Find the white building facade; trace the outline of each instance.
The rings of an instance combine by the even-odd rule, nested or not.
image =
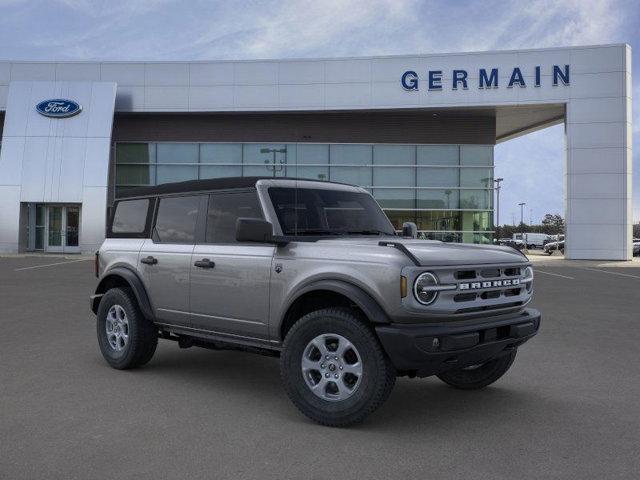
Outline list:
[[[104,237],[108,206],[130,187],[197,178],[244,175],[292,176],[357,183],[369,189],[380,202],[394,224],[415,220],[423,237],[477,243],[490,243],[493,229],[493,145],[551,125],[564,123],[566,134],[565,205],[567,258],[631,260],[632,200],[631,50],[628,45],[597,46],[511,51],[340,59],[148,63],[105,62],[57,63],[0,62],[0,251],[92,252]]]

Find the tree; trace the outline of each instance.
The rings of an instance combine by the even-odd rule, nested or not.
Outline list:
[[[561,215],[557,214],[546,214],[542,221],[542,225],[549,226],[555,228],[559,230],[564,230],[564,220]]]
[[[496,226],[495,229],[494,238],[512,238],[514,233],[528,232],[533,233],[543,233],[551,235],[563,234],[565,229],[564,219],[558,214],[546,214],[540,224],[534,225],[529,225],[522,223],[519,225],[508,225]],[[640,223],[638,226],[638,233],[640,237]]]

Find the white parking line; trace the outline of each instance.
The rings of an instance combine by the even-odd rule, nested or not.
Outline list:
[[[581,269],[586,270],[604,273],[626,277],[640,279],[640,276],[622,273],[617,272],[613,272],[599,269],[585,267],[581,267]]]
[[[14,271],[21,271],[25,270],[41,268],[59,265],[87,261],[92,260],[89,258],[85,258],[87,259],[72,260],[70,261],[60,262],[49,264],[40,265],[25,267],[15,269]]]
[[[575,280],[575,278],[573,277],[563,275],[555,273],[534,269],[534,272],[539,273],[555,276],[567,279]]]

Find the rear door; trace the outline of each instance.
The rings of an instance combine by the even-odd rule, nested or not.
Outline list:
[[[140,252],[138,263],[156,317],[161,324],[189,325],[189,281],[191,258],[195,244],[197,220],[201,201],[206,200],[206,196],[185,195],[160,198],[157,203],[154,227],[152,231],[152,238],[145,241]]]
[[[204,243],[194,246],[191,264],[191,289],[190,293],[191,319],[193,327],[224,334],[262,339],[268,339],[269,292],[271,268],[275,247],[270,244],[240,243],[235,240],[235,225],[238,217],[263,218],[261,207],[255,190],[212,193],[208,199]]]

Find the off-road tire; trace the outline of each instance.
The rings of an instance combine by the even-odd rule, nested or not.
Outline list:
[[[469,369],[461,369],[448,371],[437,375],[440,380],[456,388],[466,390],[475,390],[484,388],[493,383],[503,376],[509,369],[515,360],[517,349],[509,353],[489,361],[475,368]]]
[[[299,410],[309,418],[323,425],[335,427],[346,427],[362,421],[384,403],[393,389],[397,373],[381,346],[370,325],[353,311],[347,308],[328,308],[309,313],[296,322],[286,335],[280,360],[281,377],[287,394]],[[356,347],[362,359],[363,372],[360,384],[350,397],[339,401],[326,400],[317,396],[311,391],[303,377],[301,363],[305,349],[311,340],[319,335],[331,333],[344,337]]]
[[[129,289],[121,288],[112,288],[105,293],[100,302],[97,314],[97,334],[99,346],[102,354],[109,365],[116,369],[129,369],[142,366],[149,362],[154,355],[158,342],[158,330],[149,320],[144,317],[138,306],[134,295]],[[126,313],[128,324],[128,341],[123,350],[118,352],[110,345],[105,328],[107,314],[113,305],[120,305]]]

